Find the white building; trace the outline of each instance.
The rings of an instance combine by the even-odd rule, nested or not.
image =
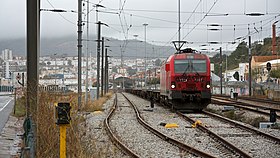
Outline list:
[[[4,61],[11,60],[13,59],[12,52],[12,50],[6,49],[2,51],[1,57]]]

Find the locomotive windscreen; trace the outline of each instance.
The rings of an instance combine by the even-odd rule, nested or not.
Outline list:
[[[182,60],[174,60],[174,68],[175,73],[194,73],[192,72],[199,73],[205,73],[206,71],[206,60],[198,60],[190,59],[184,60],[180,59]]]

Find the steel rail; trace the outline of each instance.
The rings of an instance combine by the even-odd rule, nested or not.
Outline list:
[[[276,101],[269,99],[262,99],[246,96],[238,96],[238,99],[248,100],[253,101],[265,103],[268,103],[278,105],[280,104],[280,101]],[[230,96],[224,95],[212,95],[213,97],[217,97],[230,98]]]
[[[109,136],[115,145],[117,146],[123,151],[130,156],[134,158],[140,158],[140,156],[139,155],[135,153],[131,150],[118,139],[114,134],[111,128],[110,127],[109,123],[110,119],[113,115],[113,114],[115,111],[117,107],[117,94],[115,94],[115,98],[114,103],[107,117],[105,118],[104,123],[105,128]]]
[[[251,156],[250,156],[246,153],[232,144],[221,137],[215,133],[211,131],[205,127],[199,124],[197,124],[198,128],[202,131],[208,134],[209,134],[209,136],[213,138],[218,140],[219,141],[225,145],[223,146],[230,150],[234,152],[242,157],[247,158],[251,158]],[[180,112],[177,111],[176,113],[181,117],[187,121],[193,123],[191,124],[195,123],[195,120],[194,120],[189,117],[185,115]]]
[[[250,111],[255,112],[261,114],[270,116],[270,113],[268,112],[258,110],[260,107],[253,106],[252,108],[252,105],[251,108],[246,106],[250,106],[251,105],[249,105],[246,103],[242,104],[242,102],[238,103],[232,102],[224,102],[216,100],[213,99],[213,97],[211,103],[213,104],[224,105],[224,104],[240,108]],[[277,115],[276,117],[279,119],[280,119],[280,116]],[[270,110],[268,109],[261,109],[264,110]],[[253,108],[257,108],[258,109],[251,109]]]
[[[214,156],[210,155],[209,154],[192,147],[187,145],[168,136],[160,132],[152,127],[147,123],[144,120],[141,116],[138,109],[137,108],[135,104],[134,104],[122,93],[123,95],[134,109],[135,112],[137,117],[138,122],[144,126],[147,129],[156,135],[160,138],[168,142],[177,146],[181,149],[189,152],[190,153],[195,154],[193,155],[200,156],[206,158],[214,158]]]
[[[280,144],[280,139],[271,135],[265,133],[255,129],[248,126],[246,126],[240,123],[236,122],[233,121],[225,117],[219,116],[221,115],[216,114],[203,110],[203,113],[209,115],[213,117],[215,117],[221,120],[222,121],[230,123],[238,127],[242,128],[246,130],[248,130],[255,133],[259,135],[267,138],[271,140],[276,142],[276,143]]]
[[[261,108],[265,110],[269,110],[272,109],[270,110],[280,111],[280,107],[278,108],[269,107],[265,106],[256,105],[248,103],[240,102],[241,101],[230,100],[232,103],[236,104],[240,104],[241,105],[253,107],[257,108]],[[219,99],[229,101],[229,100],[227,100],[223,97],[212,97],[213,100],[215,98]]]

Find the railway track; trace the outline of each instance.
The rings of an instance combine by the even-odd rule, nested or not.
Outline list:
[[[189,146],[171,138],[156,130],[146,123],[141,117],[139,112],[135,105],[130,102],[128,106],[128,101],[123,96],[119,94],[118,97],[119,102],[116,100],[114,105],[110,113],[104,122],[105,127],[114,143],[119,147],[126,153],[134,157],[197,157],[203,157],[210,158],[215,157]],[[129,139],[126,139],[127,135],[133,136]],[[134,125],[129,127],[126,124],[132,124]],[[136,114],[137,120],[135,117]]]
[[[210,113],[203,111],[203,113],[198,115],[205,115],[198,117],[194,116],[194,118],[211,118],[208,125],[208,123],[204,124],[206,128],[214,129],[213,133],[221,137],[232,144],[245,153],[245,158],[246,154],[250,157],[264,157],[268,154],[268,157],[277,157],[280,153],[279,149],[280,145],[280,140],[277,136],[273,136],[260,131],[254,128],[249,125],[228,119],[215,114]],[[141,106],[149,106],[149,102],[146,101],[146,104]],[[225,126],[224,133],[223,133],[223,128],[219,128],[219,126]],[[160,113],[168,113],[162,111],[155,114],[157,115]],[[135,102],[140,102],[138,101],[142,99],[136,99]],[[144,117],[144,119],[150,120],[148,115],[148,118]],[[215,124],[211,124],[212,122],[216,122]],[[215,131],[216,128],[219,131]],[[172,117],[177,118],[173,115]],[[220,157],[225,157],[224,155]],[[178,119],[175,120],[178,121]],[[163,120],[165,119],[160,119]]]
[[[255,129],[255,128],[245,125],[236,121],[234,121],[225,117],[209,112],[205,111],[202,112],[212,117],[214,117],[221,120],[225,122],[227,122],[234,125],[235,126],[249,131],[258,135],[266,138],[271,140],[280,145],[280,139],[277,137],[275,137],[260,131]]]
[[[145,110],[146,106],[150,103],[140,98],[133,99],[133,96],[130,94],[126,94],[139,109],[141,112],[141,116],[142,114],[144,119],[152,126],[158,130],[175,139],[195,147],[217,157],[252,157],[240,150],[233,145],[228,142],[220,137],[214,134],[210,134],[211,131],[203,130],[200,128],[193,128],[191,127],[194,122],[190,123],[181,118],[175,113],[171,113],[170,110],[159,106],[157,106],[155,111],[151,112],[146,112]],[[159,123],[154,121],[155,120],[171,122],[177,122],[180,124],[180,128],[172,129],[167,129],[159,125]],[[142,104],[138,102],[147,102]]]
[[[136,158],[140,157],[140,156],[131,150],[124,144],[120,141],[114,133],[111,127],[110,128],[110,123],[109,121],[113,115],[113,114],[115,111],[117,107],[117,96],[115,93],[115,99],[112,107],[108,115],[105,119],[104,122],[104,126],[110,138],[116,146],[117,146],[123,151],[130,156]]]
[[[188,119],[188,120],[195,121],[199,119],[202,123],[199,127],[203,129],[207,128],[209,130],[213,133],[221,137],[243,151],[245,151],[249,156],[254,157],[274,157],[280,154],[279,148],[280,146],[280,139],[259,131],[246,125],[231,120],[209,112],[204,111],[200,114],[179,114]]]
[[[229,100],[228,98],[220,97],[213,97],[211,102],[212,104],[223,105],[233,106],[239,108],[254,112],[258,113],[263,115],[270,116],[270,111],[273,110],[277,112],[279,115],[280,110],[278,105],[278,107],[275,107],[275,105],[270,105],[262,106],[255,102],[255,104],[251,103],[247,103],[240,101]],[[280,117],[278,114],[277,118],[280,119]]]
[[[238,96],[238,99],[253,101],[258,102],[265,103],[274,104],[279,106],[280,105],[280,101],[276,101],[269,99],[263,99],[257,98],[246,96]],[[222,95],[212,95],[212,97],[217,97],[230,98],[230,96]]]
[[[246,97],[238,97],[238,100],[234,100],[227,96],[215,95],[211,97],[215,99],[229,100],[236,103],[241,104],[248,106],[264,109],[272,109],[276,111],[280,111],[280,102],[276,101],[274,101],[266,99],[261,99]],[[258,105],[255,105],[256,104]]]

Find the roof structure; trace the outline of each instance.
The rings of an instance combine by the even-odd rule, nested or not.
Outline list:
[[[268,63],[266,62],[270,62],[272,65],[276,64],[280,64],[280,59],[273,59],[275,60],[270,60],[259,65],[264,66]]]
[[[280,59],[280,55],[278,56],[252,56],[252,60],[254,60],[256,62],[265,62],[276,59]]]

